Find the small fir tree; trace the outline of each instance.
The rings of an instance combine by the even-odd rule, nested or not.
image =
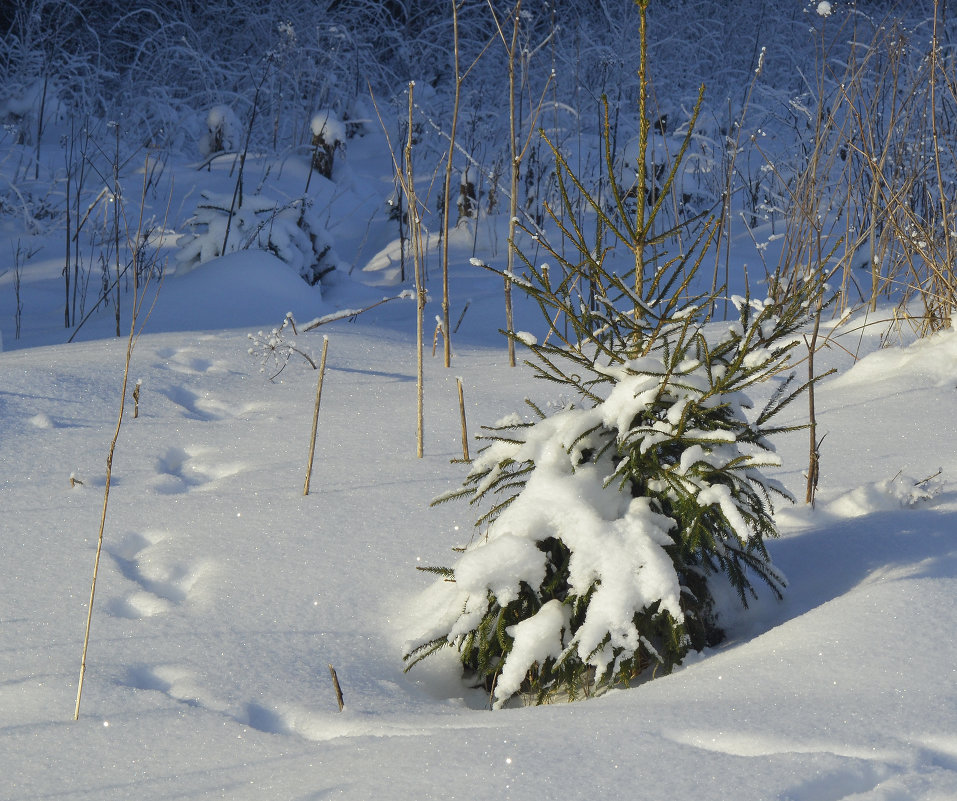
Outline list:
[[[536,406],[533,423],[512,416],[484,430],[487,445],[474,462],[462,488],[437,499],[437,503],[461,496],[489,506],[477,523],[485,532],[468,546],[453,568],[441,570],[443,600],[419,638],[408,645],[405,657],[413,663],[446,645],[458,648],[465,669],[492,693],[496,707],[517,693],[529,693],[539,702],[558,692],[570,697],[633,681],[648,670],[668,672],[691,650],[721,641],[712,590],[715,581],[729,581],[745,605],[754,594],[753,576],[780,596],[785,582],[770,562],[763,540],[775,534],[770,496],[790,497],[783,487],[763,475],[762,468],[779,464],[768,438],[783,429],[770,421],[797,394],[784,379],[764,409],[749,419],[746,389],[779,373],[796,341],[791,335],[807,315],[804,303],[781,309],[736,297],[740,319],[709,337],[702,324],[711,296],[704,296],[661,317],[650,304],[637,327],[631,318],[620,319],[645,346],[636,353],[624,341],[607,350],[592,340],[580,349],[526,341],[535,357],[532,365],[540,376],[577,389],[582,401],[548,416]],[[527,290],[544,298],[554,292],[539,285]]]
[[[770,562],[764,539],[775,535],[772,496],[791,497],[761,469],[779,464],[769,437],[791,428],[774,426],[771,419],[803,390],[783,378],[762,411],[749,413],[748,387],[780,375],[799,340],[795,335],[820,295],[821,285],[811,280],[783,306],[734,297],[739,319],[727,324],[707,325],[716,292],[693,295],[694,277],[716,230],[711,218],[685,222],[686,251],[669,259],[660,251],[675,229],[655,236],[655,220],[670,189],[694,127],[700,98],[682,147],[654,198],[642,191],[639,168],[637,197],[648,199],[630,214],[623,199],[632,192],[616,185],[607,112],[603,139],[611,202],[609,208],[587,190],[552,143],[562,209],[544,208],[562,238],[555,245],[539,234],[537,242],[561,270],[538,267],[521,254],[526,274],[508,276],[540,306],[549,331],[543,343],[522,332],[513,336],[532,350],[529,363],[539,377],[572,391],[579,400],[550,415],[531,403],[533,422],[514,416],[484,429],[485,447],[473,463],[463,487],[438,498],[435,503],[462,497],[487,508],[476,523],[481,530],[451,568],[428,568],[442,576],[420,634],[405,646],[409,667],[438,650],[456,648],[466,672],[490,692],[494,708],[520,693],[539,703],[556,695],[573,698],[671,669],[690,651],[721,641],[712,587],[728,581],[745,605],[755,595],[754,578],[780,597],[785,581]],[[634,269],[620,274],[611,267],[615,241],[627,250]],[[596,217],[594,240],[587,237],[581,207]],[[642,101],[640,142],[647,143],[648,125]]]

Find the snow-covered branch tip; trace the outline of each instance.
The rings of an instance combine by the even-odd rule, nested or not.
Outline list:
[[[414,300],[416,296],[414,290],[404,290],[397,295],[383,298],[376,302],[361,308],[340,310],[314,319],[301,327],[302,332],[310,331],[323,325],[343,319],[353,320],[360,315],[394,300]]]
[[[480,267],[495,273],[507,279],[515,285],[523,289],[532,290],[536,288],[534,284],[529,280],[527,276],[521,275],[507,269],[500,269],[492,266],[480,259],[472,257],[469,262],[474,266]]]

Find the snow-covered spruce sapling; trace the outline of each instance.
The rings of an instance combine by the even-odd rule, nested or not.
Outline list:
[[[296,199],[284,205],[262,194],[246,195],[233,211],[231,196],[204,190],[193,217],[187,222],[190,232],[176,240],[180,249],[176,257],[179,271],[185,272],[222,255],[222,244],[226,241],[226,253],[249,249],[258,249],[272,253],[295,270],[309,285],[316,285],[342,261],[333,247],[332,237],[323,225],[318,212],[309,198]],[[232,229],[232,235],[226,240],[227,227]]]
[[[406,653],[412,662],[449,645],[458,648],[465,670],[492,693],[497,707],[517,693],[531,693],[539,702],[557,693],[573,697],[635,680],[649,669],[668,671],[692,649],[699,650],[722,639],[711,589],[717,581],[730,582],[745,605],[754,594],[753,575],[779,595],[785,583],[770,562],[763,540],[775,534],[770,494],[789,497],[784,489],[761,473],[761,468],[778,464],[767,438],[777,431],[769,421],[795,394],[784,380],[763,410],[749,420],[746,388],[777,373],[788,358],[793,330],[803,318],[803,308],[780,310],[738,298],[741,319],[711,337],[701,326],[710,295],[679,307],[657,332],[656,308],[650,307],[638,333],[648,337],[639,353],[586,345],[570,358],[559,345],[531,344],[538,375],[577,389],[582,401],[549,416],[533,406],[537,419],[530,423],[515,415],[484,429],[486,446],[474,460],[464,486],[437,500],[465,497],[486,507],[477,524],[482,530],[435,589],[444,597]]]
[[[436,503],[462,497],[485,508],[476,524],[481,530],[451,568],[433,568],[440,575],[419,635],[406,644],[405,659],[412,665],[447,646],[457,649],[466,674],[489,692],[495,708],[519,694],[539,702],[555,697],[575,698],[671,669],[692,649],[699,650],[722,639],[713,588],[728,582],[745,605],[755,594],[754,577],[780,597],[785,581],[772,565],[763,540],[775,535],[771,496],[790,497],[785,489],[762,473],[762,468],[779,464],[768,437],[790,428],[773,426],[772,418],[800,392],[783,378],[762,411],[748,413],[747,388],[780,375],[821,286],[811,283],[782,306],[735,297],[738,320],[706,326],[715,292],[692,296],[695,276],[716,229],[712,219],[687,232],[685,252],[672,258],[661,252],[666,240],[651,235],[660,201],[630,217],[623,201],[626,192],[611,179],[611,208],[589,193],[554,147],[564,217],[546,205],[546,211],[565,241],[538,243],[562,271],[535,266],[522,255],[527,274],[510,276],[540,308],[550,333],[542,343],[520,332],[512,337],[532,350],[530,364],[538,376],[575,393],[579,400],[550,415],[531,403],[537,419],[530,422],[514,415],[484,429],[485,447],[475,459],[463,486],[440,497]],[[621,275],[610,266],[617,254],[601,240],[613,236],[628,253],[629,268]],[[589,242],[576,208],[598,215],[598,242]],[[612,161],[605,125],[605,160]]]

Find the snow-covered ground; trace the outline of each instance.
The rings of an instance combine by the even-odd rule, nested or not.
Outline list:
[[[61,264],[52,243],[23,271],[23,337],[14,335],[14,273],[0,275],[0,319],[6,347],[0,359],[0,799],[356,799],[543,799],[627,798],[763,801],[941,801],[957,797],[957,604],[957,422],[957,337],[949,332],[904,348],[878,349],[882,327],[846,333],[817,360],[839,372],[818,386],[819,434],[825,432],[818,508],[781,508],[770,554],[791,583],[783,603],[766,596],[745,612],[728,597],[723,618],[730,639],[663,678],[576,704],[488,711],[488,698],[461,685],[453,653],[403,673],[401,653],[417,595],[432,582],[416,565],[448,564],[475,516],[466,504],[428,505],[463,479],[456,377],[462,378],[471,432],[523,407],[521,399],[558,400],[523,367],[506,367],[499,280],[468,264],[474,240],[466,228],[454,235],[453,320],[472,301],[455,341],[452,369],[426,354],[425,458],[415,458],[416,377],[414,303],[400,300],[295,337],[294,343],[318,357],[325,333],[329,349],[311,494],[302,496],[317,374],[296,354],[280,374],[251,353],[248,334],[278,326],[288,310],[301,322],[394,294],[395,245],[381,216],[357,202],[332,229],[342,255],[357,253],[354,273],[330,277],[321,292],[308,288],[288,265],[258,251],[239,253],[166,278],[133,355],[129,380],[141,383],[138,418],[129,399],[115,455],[81,714],[73,714],[110,439],[116,424],[126,341],[111,336],[112,309],[93,317],[73,344],[63,344]],[[785,466],[775,475],[802,498],[808,436],[799,432],[777,442]],[[196,170],[175,170],[180,227]],[[483,227],[478,252],[503,260],[504,244]],[[343,175],[345,203],[359,198],[368,178]],[[435,271],[426,317],[430,340],[440,292]],[[328,666],[333,665],[341,682],[346,708],[338,710]],[[519,303],[519,328],[537,324]],[[805,410],[797,403],[786,414],[799,423]]]

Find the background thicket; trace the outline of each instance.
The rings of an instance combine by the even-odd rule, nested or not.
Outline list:
[[[38,187],[40,145],[46,140],[70,143],[66,167],[110,149],[122,164],[146,145],[166,154],[196,156],[212,109],[228,108],[243,132],[232,146],[287,156],[316,149],[311,125],[317,112],[335,114],[351,137],[384,125],[394,142],[405,141],[407,84],[417,82],[412,124],[418,176],[433,176],[447,158],[454,112],[457,122],[451,167],[458,216],[504,213],[509,205],[512,131],[520,149],[515,205],[519,218],[541,223],[541,202],[557,202],[554,169],[536,130],[542,127],[598,195],[608,185],[602,158],[596,157],[603,95],[611,105],[611,149],[621,182],[634,183],[638,58],[637,16],[630,3],[540,2],[520,4],[517,24],[511,26],[513,3],[460,2],[456,36],[449,2],[344,0],[251,4],[230,0],[125,3],[22,0],[0,10],[0,146],[18,146],[4,158],[0,211],[21,217],[31,232],[65,216],[66,198]],[[651,145],[647,192],[654,194],[687,125],[701,84],[707,89],[691,149],[663,211],[679,218],[718,208],[720,226],[710,288],[743,281],[729,269],[728,244],[733,235],[753,239],[756,249],[751,278],[773,277],[775,287],[786,287],[813,239],[821,246],[815,257],[840,278],[845,305],[922,296],[930,330],[946,324],[950,313],[938,303],[954,294],[948,263],[955,171],[949,135],[957,108],[953,31],[947,2],[787,3],[659,0],[648,8]],[[427,227],[436,231],[443,202],[434,179],[423,201]],[[405,206],[400,186],[393,202],[401,221]],[[509,112],[509,70],[516,99]],[[83,176],[71,188],[79,201]],[[103,126],[116,122],[117,136]]]

